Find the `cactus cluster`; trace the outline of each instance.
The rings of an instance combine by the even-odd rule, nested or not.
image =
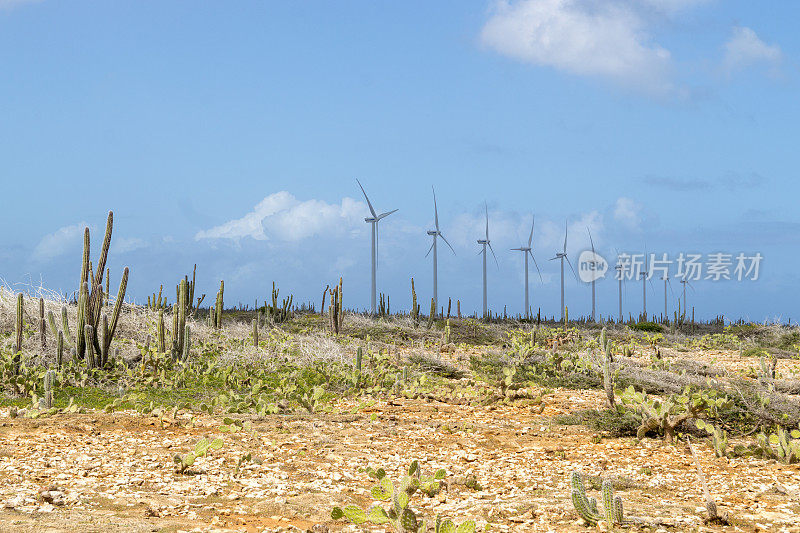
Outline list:
[[[89,364],[86,332],[86,325],[90,325],[93,331],[91,353],[93,357],[92,366],[102,367],[107,363],[109,348],[115,332],[126,290],[129,272],[128,267],[124,269],[114,307],[110,324],[107,317],[100,316],[104,299],[104,293],[102,285],[111,238],[113,226],[113,212],[109,211],[105,234],[95,273],[90,260],[90,232],[88,226],[84,231],[84,244],[78,303],[78,327],[76,343],[76,352],[78,357],[85,358]]]
[[[274,323],[277,324],[285,322],[291,315],[291,310],[293,295],[290,294],[289,297],[282,300],[281,305],[278,304],[279,291],[276,287],[274,280],[272,286],[271,305],[265,305],[265,311],[266,317]]]
[[[763,432],[757,435],[757,444],[760,452],[763,456],[774,458],[784,463],[789,464],[800,462],[800,430],[794,429],[788,431],[779,425],[774,433],[768,434]]]
[[[166,297],[162,298],[163,286],[164,285],[160,285],[159,291],[157,297],[155,291],[152,296],[148,296],[147,303],[147,307],[152,310],[155,311],[163,309],[167,306],[167,302]]]
[[[326,288],[326,290],[323,294],[323,309],[320,311],[324,312],[325,293],[330,293],[330,301],[328,310],[329,318],[329,326],[332,334],[337,335],[342,331],[343,325],[343,306],[342,302],[343,290],[343,279],[340,277],[338,285],[333,288]]]
[[[759,359],[759,379],[763,381],[770,381],[776,379],[777,358],[773,353],[768,359],[762,355]]]
[[[602,481],[601,489],[603,504],[603,515],[599,512],[596,499],[592,497],[587,499],[585,488],[583,482],[582,475],[578,471],[573,471],[571,475],[571,493],[573,505],[581,518],[588,524],[593,526],[597,525],[600,521],[604,520],[608,526],[620,525],[625,522],[623,514],[623,505],[620,497],[614,497],[613,486],[612,482],[606,479]]]
[[[727,432],[716,425],[701,419],[699,419],[694,422],[698,429],[707,431],[712,437],[712,443],[716,456],[721,458],[726,456],[726,453],[728,441],[728,437]]]
[[[413,461],[399,485],[395,485],[383,469],[366,468],[367,474],[379,483],[370,490],[372,498],[380,502],[390,502],[387,510],[378,504],[366,510],[351,504],[342,508],[334,507],[330,516],[335,520],[344,518],[357,525],[368,523],[390,526],[396,533],[422,533],[427,531],[427,523],[410,505],[412,496],[418,492],[430,494],[430,490],[425,490],[425,483],[431,483],[420,477],[420,468],[417,461]],[[458,525],[449,520],[443,520],[438,515],[434,525],[436,533],[475,533],[475,522],[470,520]],[[432,477],[436,484],[437,490],[446,473],[442,469]]]
[[[412,307],[411,308],[411,317],[415,325],[418,325],[419,323],[420,306],[417,302],[417,295],[415,291],[415,286],[413,276],[411,279]]]

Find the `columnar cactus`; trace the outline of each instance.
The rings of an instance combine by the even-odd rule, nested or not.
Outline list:
[[[62,329],[65,339],[68,345],[74,346],[76,341],[72,338],[69,326],[68,315],[66,306],[62,306],[61,311],[62,325]]]
[[[252,320],[252,328],[253,344],[255,348],[258,348],[259,340],[258,320],[257,318]]]
[[[157,328],[158,342],[158,353],[164,353],[166,348],[165,335],[164,312],[163,308],[159,310],[159,319]]]
[[[64,336],[62,331],[58,331],[57,342],[57,353],[56,364],[58,368],[62,367],[63,360],[64,342]]]
[[[48,410],[54,406],[53,391],[54,386],[55,382],[56,374],[54,370],[49,370],[45,373],[44,380],[44,396],[45,406]]]
[[[606,521],[607,525],[611,526],[624,523],[623,508],[621,498],[617,497],[615,499],[613,492],[613,483],[609,480],[603,480],[601,487],[604,513],[601,515],[598,510],[596,498],[587,498],[581,474],[574,470],[571,475],[571,487],[573,504],[580,517],[588,524],[594,526],[602,520]]]
[[[94,332],[92,326],[86,323],[84,327],[85,351],[86,363],[88,369],[95,368],[96,364],[95,365],[94,340]]]
[[[23,294],[19,293],[17,297],[16,319],[15,328],[16,337],[15,340],[15,353],[13,359],[14,374],[16,375],[19,371],[22,347],[23,327],[23,315],[24,311],[23,300]]]
[[[224,304],[224,280],[220,280],[220,288],[217,294],[215,306],[214,327],[217,329],[221,328],[222,324],[222,316]]]
[[[612,358],[611,357],[611,348],[610,343],[606,335],[606,328],[603,328],[600,336],[600,342],[604,357],[603,364],[603,369],[604,387],[609,405],[610,407],[614,407],[615,403],[614,389],[613,384],[613,379],[610,366]]]
[[[187,361],[190,353],[191,344],[190,335],[190,327],[187,323],[184,328],[183,336],[182,357],[184,361]]]
[[[45,307],[44,300],[41,296],[39,299],[39,329],[41,346],[42,350],[46,348],[46,332],[45,311]]]

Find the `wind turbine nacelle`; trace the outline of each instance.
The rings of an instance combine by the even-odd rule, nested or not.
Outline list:
[[[608,263],[602,256],[590,250],[584,250],[580,255],[578,260],[579,266],[578,271],[581,281],[588,283],[595,281],[604,277],[608,269]]]

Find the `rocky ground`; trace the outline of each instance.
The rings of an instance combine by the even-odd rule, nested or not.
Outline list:
[[[142,415],[134,412],[62,414],[40,419],[12,418],[0,411],[0,531],[125,531],[337,531],[358,529],[344,522],[330,520],[331,507],[351,503],[370,506],[369,490],[374,483],[362,469],[367,466],[382,467],[396,480],[413,459],[419,460],[425,472],[446,468],[448,487],[435,497],[419,499],[417,507],[428,518],[440,513],[457,521],[476,519],[479,531],[586,532],[570,501],[569,476],[572,471],[613,478],[627,515],[639,521],[624,528],[633,531],[800,531],[800,467],[757,458],[717,458],[707,442],[697,442],[695,448],[720,512],[731,517],[731,526],[705,524],[704,499],[693,460],[686,444],[671,445],[655,439],[611,438],[579,425],[558,425],[556,416],[604,406],[603,391],[558,389],[546,392],[540,401],[472,407],[419,399],[378,400],[374,405],[350,399],[338,402],[331,413],[275,416],[254,420],[234,432],[222,432],[222,418],[180,412],[176,418]],[[172,457],[190,451],[199,439],[222,437],[223,446],[198,459],[185,473],[178,473]],[[746,365],[733,352],[710,352],[703,356],[738,368]]]

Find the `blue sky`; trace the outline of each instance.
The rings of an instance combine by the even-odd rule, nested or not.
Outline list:
[[[481,264],[476,241],[481,235],[483,201],[489,205],[491,238],[500,263],[489,271],[489,302],[494,310],[522,311],[522,261],[518,253],[507,250],[526,239],[532,213],[538,217],[533,249],[545,282],[531,276],[533,306],[548,314],[558,314],[558,267],[550,259],[562,243],[564,220],[569,221],[571,261],[588,246],[587,226],[600,253],[609,258],[616,252],[763,254],[758,281],[697,281],[689,299],[699,316],[800,319],[797,302],[800,219],[797,213],[798,63],[800,40],[794,26],[800,6],[791,0],[762,3],[716,0],[561,0],[401,2],[109,2],[0,0],[0,155],[2,179],[0,274],[8,285],[32,282],[70,293],[79,279],[82,227],[89,224],[98,247],[107,210],[114,209],[116,223],[110,261],[113,283],[124,265],[131,267],[129,295],[140,302],[162,283],[170,287],[197,262],[200,292],[212,299],[219,279],[225,279],[227,303],[267,298],[273,280],[298,301],[319,301],[323,287],[344,275],[346,306],[368,306],[369,240],[366,206],[354,180],[359,177],[378,210],[400,209],[381,223],[379,286],[397,309],[410,306],[409,277],[414,276],[421,299],[430,298],[431,262],[425,258],[433,216],[430,186],[436,185],[442,229],[458,253],[440,253],[440,300],[460,298],[465,312],[480,309]],[[589,288],[572,280],[567,283],[567,302],[572,316],[589,312]],[[598,282],[598,312],[615,314],[617,283],[610,276]],[[640,284],[627,284],[624,310],[636,313],[642,308]],[[648,292],[648,308],[663,310],[663,288],[657,282]]]

